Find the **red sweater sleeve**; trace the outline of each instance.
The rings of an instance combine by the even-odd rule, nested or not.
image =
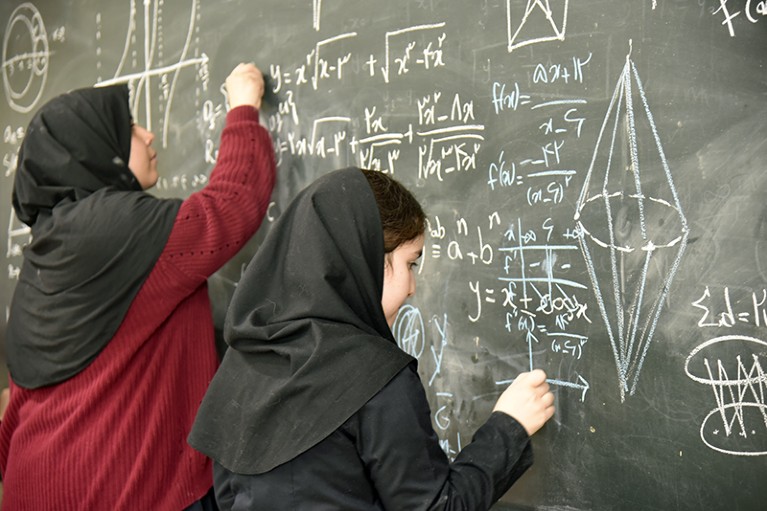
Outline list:
[[[160,260],[171,265],[190,278],[189,286],[197,286],[234,256],[253,235],[260,225],[268,206],[275,179],[275,165],[273,149],[268,131],[260,125],[258,110],[249,106],[240,106],[228,112],[224,129],[222,133],[218,159],[207,185],[184,200],[177,215],[174,226]]]

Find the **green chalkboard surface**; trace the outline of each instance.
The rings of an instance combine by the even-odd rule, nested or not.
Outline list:
[[[318,175],[352,164],[391,173],[415,192],[427,210],[429,224],[416,297],[401,310],[394,328],[400,347],[416,356],[443,449],[452,457],[469,441],[505,385],[529,367],[545,368],[557,398],[557,414],[533,440],[536,463],[495,507],[500,510],[758,510],[767,507],[767,179],[767,3],[754,0],[390,0],[141,0],[4,0],[0,5],[2,60],[0,225],[7,226],[0,250],[4,262],[0,283],[1,333],[29,232],[13,215],[10,198],[18,149],[33,110],[56,94],[77,87],[120,82],[130,84],[135,119],[155,132],[162,177],[153,194],[183,198],[203,186],[214,163],[225,112],[224,78],[239,61],[253,61],[268,75],[268,95],[261,120],[272,133],[279,175],[267,221],[246,249],[209,281],[218,326],[244,266],[291,197]]]

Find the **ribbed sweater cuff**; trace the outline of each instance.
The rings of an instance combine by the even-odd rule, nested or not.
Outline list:
[[[238,122],[259,121],[259,111],[255,107],[247,105],[243,105],[231,109],[227,114],[227,125]]]

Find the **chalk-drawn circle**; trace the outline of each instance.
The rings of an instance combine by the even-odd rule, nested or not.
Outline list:
[[[419,309],[410,305],[406,305],[400,308],[393,324],[392,331],[399,347],[405,352],[417,359],[423,354],[425,344],[423,319]]]
[[[740,456],[760,456],[767,455],[767,431],[764,431],[764,417],[767,411],[767,404],[749,402],[739,403],[735,402],[715,408],[704,419],[700,429],[700,435],[703,442],[711,449],[726,454]],[[748,424],[756,424],[760,429],[760,435],[749,433]],[[754,443],[761,440],[761,446]],[[734,444],[725,447],[725,443]],[[748,416],[749,411],[753,417]],[[744,433],[743,427],[747,428]],[[732,428],[728,432],[727,428]]]
[[[714,338],[699,345],[690,353],[685,362],[685,372],[689,378],[697,382],[708,385],[725,386],[741,386],[751,384],[765,384],[759,380],[759,376],[750,376],[747,371],[741,378],[741,371],[734,370],[735,378],[723,378],[723,372],[717,367],[723,357],[717,355],[717,348],[725,348],[722,343],[726,343],[728,352],[736,351],[736,343],[743,343],[742,348],[738,353],[753,353],[756,349],[767,350],[767,342],[752,337],[737,335],[727,335]],[[700,367],[705,367],[707,360],[715,361],[714,365],[709,364],[710,370],[708,376],[700,376],[692,373],[691,366]],[[697,358],[704,358],[703,362],[695,364]],[[749,346],[748,343],[752,343],[757,346]]]
[[[49,53],[48,38],[42,18],[35,6],[30,3],[23,3],[16,8],[9,18],[3,42],[2,73],[6,98],[10,107],[18,112],[25,113],[33,109],[42,95],[46,83],[49,63]]]

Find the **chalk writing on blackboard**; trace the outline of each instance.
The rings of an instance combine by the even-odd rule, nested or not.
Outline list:
[[[393,334],[398,343],[398,346],[405,352],[417,359],[419,359],[423,353],[425,345],[425,341],[424,337],[425,333],[423,319],[419,309],[406,303],[399,311],[392,329]]]
[[[460,431],[456,432],[454,436],[454,442],[447,438],[448,432],[451,422],[450,418],[453,413],[452,406],[454,402],[454,394],[450,392],[436,392],[435,396],[438,403],[436,410],[433,415],[434,423],[441,437],[439,442],[442,449],[452,461],[463,448]]]
[[[322,1],[320,0],[313,0],[313,21],[312,25],[315,30],[318,31],[320,30],[321,7]]]
[[[701,440],[710,448],[721,453],[739,456],[767,456],[767,375],[764,370],[767,360],[764,355],[767,342],[757,338],[739,335],[727,335],[711,339],[694,348],[685,362],[685,371],[688,377],[697,382],[711,387],[715,406],[703,420],[700,429]]]
[[[160,3],[143,2],[144,8],[143,16],[139,16],[134,4],[130,11],[130,17],[126,26],[126,36],[120,59],[110,79],[98,79],[96,86],[104,86],[120,83],[128,83],[132,89],[131,109],[134,114],[144,113],[140,120],[148,130],[154,130],[154,100],[162,118],[161,126],[162,132],[160,139],[164,148],[167,146],[171,112],[180,72],[185,69],[193,70],[203,89],[207,89],[209,80],[208,65],[208,58],[205,53],[195,56],[190,56],[197,17],[197,2],[191,2],[190,7],[189,20],[183,45],[178,54],[178,61],[168,65],[156,65],[163,53],[161,14],[158,10]],[[96,56],[101,57],[102,33],[102,14],[96,14]],[[123,70],[128,67],[142,69],[137,72],[127,73]],[[155,98],[152,93],[159,88],[161,92],[159,98]],[[100,57],[97,63],[98,72],[103,71]],[[159,86],[152,83],[154,78],[159,79]],[[143,40],[138,40],[139,34],[143,34]]]
[[[512,8],[512,0],[507,0],[506,4],[507,12],[507,23],[508,51],[511,52],[515,49],[532,44],[549,41],[565,41],[568,10],[568,0],[527,0],[523,13],[519,15],[517,7]],[[555,5],[556,9],[552,8],[551,3]],[[534,25],[533,29],[528,25]]]
[[[269,95],[260,118],[272,135],[280,176],[266,218],[273,221],[293,194],[327,171],[352,164],[391,173],[416,193],[429,217],[416,295],[400,312],[391,331],[402,349],[416,358],[441,447],[451,460],[463,449],[509,382],[531,366],[544,369],[557,396],[557,416],[537,440],[538,463],[498,509],[701,509],[724,502],[734,511],[758,510],[763,500],[758,484],[760,463],[767,459],[767,360],[767,225],[763,90],[767,0],[572,2],[568,0],[494,0],[467,8],[464,3],[433,0],[393,3],[388,9],[370,9],[372,3],[343,0],[282,1],[140,0],[4,0],[0,2],[3,79],[0,224],[4,241],[0,314],[6,316],[31,231],[13,215],[10,196],[19,148],[32,112],[55,94],[109,80],[129,84],[135,121],[152,126],[165,161],[155,193],[182,197],[204,186],[218,157],[219,137],[226,116],[225,73],[239,61],[254,61],[268,75]],[[225,309],[245,264],[262,239],[263,232],[210,283],[215,325],[222,326]],[[625,41],[635,37],[628,60]],[[589,184],[579,201],[591,163]],[[628,456],[604,456],[617,449]]]
[[[401,43],[408,40],[400,36],[406,36],[418,32],[433,30],[444,28],[445,22],[413,26],[398,30],[387,32],[385,36],[384,64],[381,70],[386,84],[390,81],[392,63],[396,65],[397,75],[403,75],[408,72],[410,63],[414,63],[426,69],[444,66],[442,47],[447,35],[443,32],[437,36],[436,41],[431,41],[422,48],[419,52],[415,52],[419,45],[416,41],[410,40],[402,47],[401,52],[396,57],[391,48],[395,43]],[[368,61],[371,76],[373,76],[375,59],[372,54]]]
[[[689,230],[636,66],[631,60],[629,52],[602,125],[575,214],[580,244],[592,285],[613,351],[618,374],[621,399],[634,394],[645,357],[651,345],[663,304],[685,249]],[[628,176],[624,176],[619,159],[621,147],[620,135],[625,138],[623,146],[628,146]],[[642,127],[651,149],[640,152],[639,131]],[[674,259],[669,266],[660,264],[654,259],[669,255]],[[634,105],[634,85],[642,104]],[[609,272],[599,273],[596,267],[609,268]]]
[[[767,289],[762,289],[758,291],[751,291],[749,297],[744,299],[740,296],[736,297],[734,305],[730,295],[730,290],[727,285],[722,289],[721,296],[716,291],[713,297],[709,286],[706,286],[700,298],[692,302],[692,306],[703,311],[697,325],[701,327],[731,328],[744,325],[759,327],[767,326]]]
[[[21,256],[23,247],[31,241],[31,228],[18,220],[13,209],[11,201],[8,201],[6,205],[8,212],[8,221],[6,249],[5,257],[10,261],[14,258]],[[18,149],[25,134],[25,129],[21,127],[14,129],[10,126],[6,126],[3,131],[3,143],[8,145],[13,149],[3,154],[3,167],[5,168],[4,177],[7,178],[11,177],[15,172],[18,156]],[[7,277],[10,281],[14,281],[18,279],[20,272],[20,266],[9,262],[7,266]]]
[[[738,10],[738,6],[732,5],[736,3],[729,0],[719,0],[719,7],[713,11],[713,15],[720,15],[724,18],[721,24],[727,27],[730,37],[736,37],[734,21],[739,15],[744,14],[746,20],[753,24],[760,21],[759,15],[763,18],[767,16],[767,1],[763,0],[758,1],[750,0],[746,0],[742,10]]]
[[[50,53],[49,52],[48,37],[42,16],[32,3],[23,3],[12,12],[5,30],[5,36],[3,41],[2,70],[4,88],[8,105],[17,112],[26,113],[33,109],[42,95],[47,78]]]

